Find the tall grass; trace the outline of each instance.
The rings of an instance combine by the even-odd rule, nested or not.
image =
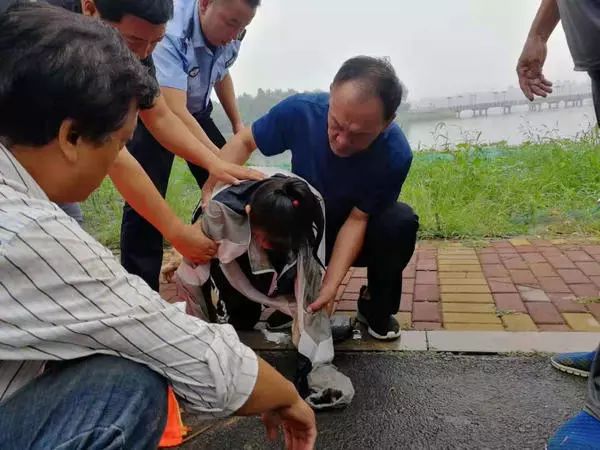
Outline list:
[[[596,134],[587,134],[577,141],[553,141],[531,142],[515,147],[499,144],[495,146],[482,146],[475,144],[462,144],[455,151],[416,152],[411,170],[399,199],[412,205],[420,216],[422,238],[466,238],[471,239],[520,235],[535,235],[552,236],[566,234],[600,235],[600,144]],[[122,201],[110,182],[106,181],[83,205],[87,229],[103,243],[113,248],[118,246]],[[179,216],[188,221],[200,197],[200,191],[184,163],[177,159],[172,174],[167,199]]]

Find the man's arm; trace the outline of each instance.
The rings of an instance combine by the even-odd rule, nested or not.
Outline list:
[[[303,445],[297,448],[311,449],[316,435],[314,414],[300,398],[293,385],[242,343],[231,326],[210,324],[186,314],[179,308],[164,301],[140,279],[127,273],[109,252],[69,219],[50,212],[46,216],[39,216],[15,230],[15,236],[3,246],[5,262],[0,271],[0,284],[6,287],[0,295],[0,300],[5,304],[12,295],[13,306],[0,309],[0,322],[11,325],[0,353],[0,359],[19,357],[20,352],[29,359],[52,360],[68,360],[100,353],[126,358],[147,366],[167,379],[177,394],[195,412],[206,416],[251,415],[268,412],[286,425],[288,436]],[[272,417],[269,423],[272,432],[273,422]]]
[[[184,91],[177,91],[183,94],[183,109],[192,119],[184,122],[181,117],[173,112],[163,95],[158,97],[154,106],[148,110],[140,111],[140,117],[150,132],[162,146],[189,162],[207,169],[212,176],[226,183],[236,183],[238,179],[261,179],[260,175],[249,169],[222,161],[216,154],[218,150],[195,120],[189,113],[185,104],[186,99]],[[180,97],[175,100],[171,100],[173,105],[181,105]]]
[[[215,91],[220,102],[232,125],[233,134],[237,134],[244,126],[240,116],[237,104],[233,82],[232,78],[229,72],[225,76],[225,77],[215,84]]]
[[[543,73],[543,67],[547,54],[547,41],[559,22],[560,18],[557,0],[543,0],[535,17],[528,35],[521,55],[518,61],[517,70],[521,89],[527,98],[532,102],[536,95],[545,97],[552,92],[552,83],[546,79]]]
[[[317,311],[324,307],[328,307],[328,312],[331,314],[337,290],[347,272],[358,256],[363,246],[368,222],[368,215],[357,208],[354,208],[340,230],[336,239],[327,270],[324,277],[320,293],[318,299],[309,306],[311,311]]]
[[[117,189],[134,210],[154,226],[180,253],[196,263],[208,262],[216,253],[217,248],[216,244],[205,236],[199,226],[185,224],[180,220],[162,197],[146,173],[135,158],[124,148],[119,154],[108,173]]]
[[[221,149],[220,156],[221,160],[240,165],[247,162],[251,155],[257,147],[251,127],[245,127],[237,134],[232,137],[225,146]],[[217,181],[216,177],[210,176],[202,188],[203,194],[203,203],[206,204],[210,199]]]

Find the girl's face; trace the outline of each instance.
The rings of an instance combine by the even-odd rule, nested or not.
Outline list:
[[[272,250],[273,246],[270,242],[268,238],[267,234],[264,230],[260,229],[252,229],[252,237],[253,239],[262,249],[267,250]]]

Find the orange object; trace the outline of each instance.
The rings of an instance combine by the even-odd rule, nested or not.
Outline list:
[[[167,419],[165,429],[159,443],[159,448],[163,448],[174,447],[182,444],[185,436],[189,430],[182,422],[180,410],[178,402],[174,392],[171,386],[169,385],[167,395]]]

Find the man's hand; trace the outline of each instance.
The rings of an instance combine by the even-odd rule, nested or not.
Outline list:
[[[265,426],[268,438],[273,441],[277,439],[279,427],[283,429],[285,443],[285,447],[290,450],[312,450],[315,444],[317,434],[315,414],[304,400],[299,398],[296,402],[290,406],[278,410],[273,412],[263,413],[262,420]]]
[[[236,134],[246,127],[245,126],[243,122],[241,121],[233,123],[232,124],[232,128],[233,134]]]
[[[264,174],[258,171],[229,162],[218,159],[215,164],[209,167],[210,177],[215,179],[216,181],[220,181],[224,183],[236,185],[240,183],[240,180],[261,180],[265,178]],[[203,197],[204,195],[204,188],[203,190]]]
[[[319,294],[319,297],[312,303],[308,306],[309,312],[316,312],[326,307],[329,315],[331,315],[333,311],[334,302],[337,289],[330,288],[325,285],[323,285]]]
[[[520,87],[527,98],[533,102],[535,95],[545,97],[552,92],[552,83],[544,77],[542,72],[547,53],[547,45],[545,40],[538,36],[529,36],[525,44],[517,65],[517,71]]]
[[[197,264],[207,263],[216,256],[218,245],[206,236],[198,223],[192,225],[184,224],[180,222],[174,228],[166,237],[177,251],[184,257]]]

